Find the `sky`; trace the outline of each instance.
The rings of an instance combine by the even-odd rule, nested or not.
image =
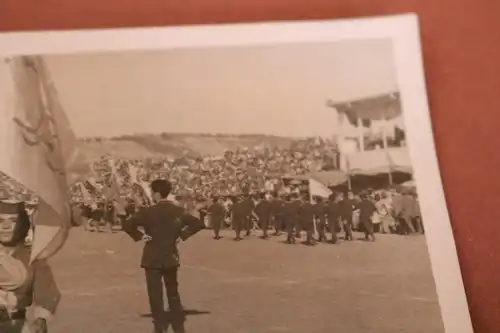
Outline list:
[[[266,134],[286,136],[318,136],[329,137],[337,133],[337,113],[325,105],[329,98],[337,102],[372,96],[397,90],[396,76],[391,40],[350,40],[332,43],[288,44],[283,45],[192,49],[173,49],[157,51],[75,55],[54,55],[45,57],[58,91],[59,97],[78,137],[99,136],[115,136],[127,134],[172,132],[177,133]]]

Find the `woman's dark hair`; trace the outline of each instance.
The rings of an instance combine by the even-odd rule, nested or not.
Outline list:
[[[31,227],[30,219],[26,210],[24,202],[16,203],[17,207],[17,216],[18,214],[16,225],[14,229],[12,237],[9,242],[2,242],[2,245],[9,247],[12,247],[24,243],[25,240]]]

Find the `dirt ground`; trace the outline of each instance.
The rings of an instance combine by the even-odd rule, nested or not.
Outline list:
[[[209,230],[205,230],[180,246],[181,253],[180,290],[187,313],[186,330],[193,333],[319,333],[330,332],[353,333],[443,333],[442,325],[424,237],[407,237],[392,235],[381,235],[375,243],[360,241],[342,242],[338,245],[322,244],[312,247],[282,244],[283,237],[261,240],[255,235],[240,242],[234,242],[229,231],[223,233],[224,239],[214,241]],[[125,233],[86,233],[80,228],[74,228],[63,250],[50,261],[63,296],[57,315],[50,324],[50,333],[151,333],[151,319],[146,316],[149,312],[143,271],[139,267],[142,244],[133,242]]]

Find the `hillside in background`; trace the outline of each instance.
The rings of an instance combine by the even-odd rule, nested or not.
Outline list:
[[[169,134],[165,133],[155,135],[151,134],[139,135],[129,135],[107,139],[101,138],[91,138],[81,140],[82,150],[88,162],[98,161],[102,155],[109,154],[118,157],[129,159],[139,159],[166,156],[173,158],[189,155],[194,156],[217,156],[221,155],[228,150],[234,150],[238,148],[253,148],[261,146],[287,148],[296,139],[283,137],[262,135],[222,135],[200,134]]]

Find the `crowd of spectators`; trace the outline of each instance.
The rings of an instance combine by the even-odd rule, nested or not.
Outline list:
[[[132,165],[137,169],[139,178],[146,181],[158,178],[168,178],[174,185],[173,193],[178,196],[188,196],[209,197],[213,195],[235,195],[245,192],[259,190],[275,190],[280,184],[280,179],[285,175],[303,175],[324,170],[333,170],[338,169],[338,151],[335,142],[331,140],[316,138],[305,139],[293,141],[288,147],[271,147],[261,146],[248,148],[244,147],[229,151],[220,156],[195,156],[191,155],[181,156],[175,159],[167,158],[125,159],[110,152],[92,165],[93,174],[85,177],[98,189],[94,195],[102,198],[102,192],[109,180],[111,171],[109,160],[113,159],[121,178],[120,190],[125,196],[131,193],[132,189],[128,173],[128,164]],[[35,199],[35,195],[17,182],[4,174],[0,172],[0,199],[18,200],[29,201]],[[74,186],[71,194],[74,202],[82,202],[81,186]]]

